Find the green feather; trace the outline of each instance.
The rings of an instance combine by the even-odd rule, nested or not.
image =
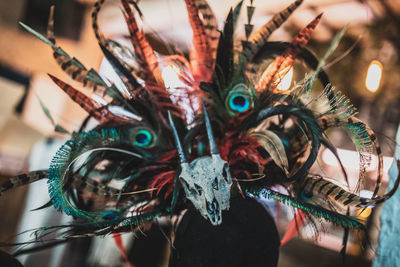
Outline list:
[[[251,21],[254,14],[255,8],[254,6],[247,6],[247,13],[248,23],[249,25]]]
[[[243,2],[243,0],[241,1],[237,4],[233,10],[233,16],[232,14],[233,22],[233,27],[235,30],[237,23],[237,21],[239,17],[241,9]]]
[[[61,49],[56,46],[47,38],[41,34],[37,32],[27,25],[22,22],[19,22],[20,25],[26,30],[30,33],[32,34],[39,39],[50,46],[54,49]]]
[[[314,72],[308,77],[305,80],[305,85],[304,87],[306,92],[310,92],[312,89],[315,80],[321,70],[326,63],[326,61],[336,49],[340,41],[344,34],[347,29],[347,25],[338,33],[337,33],[333,40],[331,42],[329,47],[324,56],[323,56]]]
[[[69,134],[71,133],[62,126],[58,124],[56,124],[54,130],[56,132],[58,132],[64,134]]]
[[[46,116],[50,121],[53,126],[57,125],[56,124],[52,116],[51,115],[49,110],[44,104],[38,96],[37,97],[37,98],[39,102],[43,112],[44,112]]]

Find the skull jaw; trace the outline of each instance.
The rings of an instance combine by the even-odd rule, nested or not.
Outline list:
[[[215,198],[211,201],[204,199],[200,201],[197,199],[195,199],[188,197],[188,199],[192,204],[195,209],[202,215],[204,219],[209,220],[213,226],[217,226],[221,224],[222,222],[222,211],[225,210],[229,210],[230,206],[229,203],[229,199],[226,200],[221,203],[218,202],[216,198]]]

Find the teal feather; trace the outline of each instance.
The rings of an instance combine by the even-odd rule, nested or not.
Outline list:
[[[42,109],[42,110],[46,116],[50,121],[53,126],[56,124],[49,110],[44,104],[38,96],[37,97],[37,98],[39,102]]]
[[[115,129],[103,129],[99,132],[96,131],[84,132],[78,135],[74,135],[72,139],[66,142],[56,153],[51,162],[49,169],[48,191],[52,202],[55,208],[59,211],[64,211],[65,213],[74,217],[83,217],[90,220],[95,220],[99,214],[86,212],[78,209],[73,206],[66,197],[64,193],[64,185],[69,169],[74,160],[84,153],[94,148],[121,142],[121,134]]]
[[[335,120],[344,121],[356,115],[358,110],[354,107],[349,99],[339,91],[338,91],[329,83],[324,89],[319,96],[314,99],[313,102],[320,104],[321,102],[325,104],[328,109],[322,113],[319,118],[323,116],[328,116],[330,120]]]
[[[361,122],[355,122],[351,123],[345,123],[344,126],[348,128],[352,134],[354,138],[356,148],[360,151],[364,151],[370,153],[374,152],[373,151],[373,143],[371,139],[371,137],[367,130],[365,126],[366,125]]]
[[[54,127],[54,131],[64,134],[70,134],[70,132],[64,128],[64,127],[60,125],[55,123],[55,121],[52,116],[49,110],[44,104],[38,96],[37,97],[39,102],[42,109],[46,116],[50,121],[51,123]]]

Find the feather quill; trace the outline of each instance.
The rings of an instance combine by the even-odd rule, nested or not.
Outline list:
[[[278,166],[285,172],[286,176],[289,176],[289,165],[287,156],[285,150],[285,148],[280,138],[273,132],[269,130],[251,130],[248,135],[256,137],[259,143],[269,154],[271,158],[275,163]]]

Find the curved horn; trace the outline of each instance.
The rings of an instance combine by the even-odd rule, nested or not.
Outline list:
[[[206,127],[207,135],[209,140],[210,150],[210,151],[212,155],[216,155],[219,154],[219,151],[213,135],[213,134],[209,117],[206,109],[204,103],[203,99],[202,101],[202,108],[203,110]]]
[[[171,126],[176,143],[177,147],[177,149],[181,164],[182,163],[188,163],[183,149],[181,143],[179,139],[179,134],[178,136],[177,130],[174,123],[170,112],[168,110],[168,116],[169,122]]]

